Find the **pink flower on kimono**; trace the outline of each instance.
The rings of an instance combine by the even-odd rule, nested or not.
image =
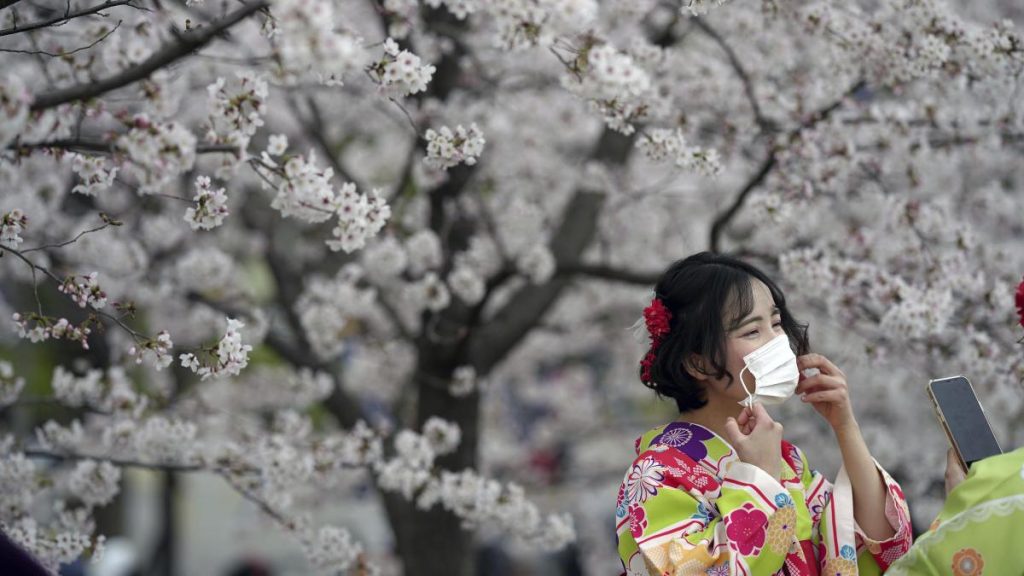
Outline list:
[[[767,514],[748,502],[741,507],[730,512],[725,518],[726,533],[728,538],[730,547],[736,550],[742,555],[757,555],[765,544],[767,523],[768,519]]]
[[[634,539],[641,537],[644,530],[647,526],[646,514],[644,510],[641,506],[632,505],[629,507],[630,527],[631,533]]]

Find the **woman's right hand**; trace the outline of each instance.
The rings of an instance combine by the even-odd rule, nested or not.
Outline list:
[[[780,423],[774,421],[760,403],[755,403],[752,409],[748,407],[743,410],[738,419],[728,418],[725,424],[726,438],[737,452],[741,461],[757,466],[776,479],[780,479],[781,467],[781,446],[783,427]]]

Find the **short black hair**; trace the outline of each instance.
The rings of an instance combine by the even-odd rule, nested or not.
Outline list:
[[[701,408],[707,403],[705,387],[687,372],[683,364],[694,353],[705,360],[704,372],[719,379],[728,376],[730,386],[733,381],[725,366],[726,326],[742,319],[752,312],[754,304],[752,278],[761,281],[768,287],[781,316],[782,326],[797,356],[809,352],[807,325],[797,322],[788,309],[782,291],[766,274],[756,267],[733,256],[708,252],[701,252],[675,262],[668,267],[656,283],[655,294],[672,313],[669,330],[657,350],[649,381],[643,384],[656,392],[659,397],[666,396],[675,399],[680,412]],[[736,306],[729,319],[723,318],[727,306]]]

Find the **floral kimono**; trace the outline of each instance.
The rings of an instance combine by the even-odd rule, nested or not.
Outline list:
[[[852,491],[844,467],[834,485],[810,468],[802,451],[784,440],[781,445],[782,470],[780,482],[756,466],[742,462],[728,443],[707,428],[693,423],[674,422],[651,429],[635,440],[636,457],[618,491],[616,529],[620,559],[627,576],[670,576],[695,574],[757,576],[777,574],[789,576],[879,574],[911,548],[912,534],[909,512],[900,486],[879,466],[887,490],[885,513],[896,535],[881,542],[866,537],[853,518]]]
[[[942,510],[928,532],[921,536],[908,553],[891,567],[890,575],[935,575],[974,576],[983,574],[996,576],[1024,574],[1024,447],[1012,452],[979,461],[972,465],[967,478],[950,493]]]

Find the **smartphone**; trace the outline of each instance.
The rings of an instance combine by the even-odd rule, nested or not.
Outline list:
[[[988,422],[984,411],[969,380],[964,375],[932,380],[928,383],[928,393],[932,401],[939,419],[965,473],[973,463],[986,457],[1002,453],[996,438]]]

